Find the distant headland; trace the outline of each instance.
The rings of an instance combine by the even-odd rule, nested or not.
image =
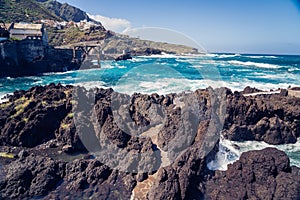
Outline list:
[[[90,19],[85,12],[77,8],[67,4],[62,4],[56,1],[27,1],[22,0],[18,1],[5,1],[1,2],[3,13],[0,17],[0,77],[13,77],[35,75],[47,72],[62,72],[72,70],[100,67],[100,60],[121,60],[130,58],[133,56],[159,54],[163,52],[173,54],[197,54],[198,50],[194,48],[180,45],[149,41],[131,37],[106,30],[100,22]],[[23,13],[24,10],[32,10],[33,6],[36,12],[29,12]],[[92,61],[98,61],[94,65]],[[24,15],[21,19],[19,15]]]

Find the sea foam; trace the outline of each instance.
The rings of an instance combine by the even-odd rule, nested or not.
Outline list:
[[[234,162],[239,159],[242,153],[254,150],[261,150],[265,148],[270,147],[276,148],[283,151],[289,156],[291,164],[295,166],[300,167],[300,137],[298,140],[295,144],[272,145],[271,145],[264,142],[254,141],[250,141],[240,142],[232,141],[224,139],[225,138],[221,136],[220,140],[219,149],[215,159],[208,163],[207,166],[210,170],[223,170],[221,171],[227,170],[228,164],[230,164]]]
[[[229,61],[227,62],[233,65],[244,66],[250,66],[257,67],[261,68],[274,69],[282,68],[283,66],[276,65],[272,64],[264,63],[260,63],[248,61],[247,62],[232,60],[234,61]]]

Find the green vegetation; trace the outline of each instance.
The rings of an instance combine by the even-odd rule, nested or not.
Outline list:
[[[24,101],[28,99],[24,96],[20,97],[19,99],[15,100],[15,103],[25,102]]]
[[[78,101],[72,100],[69,102],[73,105],[75,105],[77,102]]]
[[[23,118],[23,120],[26,124],[28,122],[28,118]]]
[[[21,98],[15,101],[15,103],[19,103],[18,104],[15,108],[16,113],[10,117],[12,118],[16,117],[23,113],[25,108],[29,105],[30,101],[31,103],[33,99],[28,99],[24,97],[21,97]]]
[[[78,22],[85,19],[91,22],[91,20],[85,12],[73,6],[67,4],[63,4],[57,1],[53,0],[0,0],[0,19],[7,23],[12,22],[31,22],[43,19],[55,20],[58,21],[73,21]]]
[[[51,0],[35,0],[41,3],[47,10],[51,10],[55,15],[61,18],[65,21],[73,21],[78,22],[82,20],[86,20],[91,21],[91,20],[86,13],[78,8],[77,8],[66,3],[63,4],[57,1]]]
[[[61,123],[60,128],[64,129],[68,129],[70,126],[70,125],[65,123]]]
[[[49,104],[45,101],[43,101],[41,102],[44,107],[45,107]]]
[[[67,98],[63,98],[65,99],[61,99],[56,101],[52,100],[54,101],[48,101],[48,102],[44,100],[40,101],[41,100],[37,100],[42,104],[43,107],[53,106],[57,106],[63,104],[67,101]]]
[[[12,37],[10,37],[9,40],[13,41],[17,41],[22,40],[20,38]]]
[[[4,152],[0,152],[0,157],[13,159],[15,156],[14,154]]]
[[[6,102],[1,104],[0,105],[0,109],[5,109],[12,104],[10,103],[12,102]]]
[[[72,91],[72,89],[67,89],[69,90],[65,90],[64,92],[66,96],[66,97],[70,97],[69,96]]]
[[[74,117],[74,113],[70,113],[66,116],[69,118],[73,118]]]
[[[0,3],[0,20],[1,20],[7,23],[14,22],[31,22],[43,19],[51,19],[53,20],[62,21],[62,19],[54,14],[54,13],[48,10],[39,3],[33,0],[1,0]]]
[[[64,42],[68,44],[71,43],[77,42],[84,41],[84,37],[85,35],[83,31],[79,31],[81,30],[78,28],[72,27],[67,29],[66,30],[66,31],[64,35]]]
[[[49,38],[49,44],[55,46],[60,46],[86,41],[94,41],[96,42],[101,41],[103,50],[107,53],[116,54],[122,54],[123,50],[130,51],[136,49],[150,48],[159,49],[166,52],[173,52],[178,54],[187,53],[197,53],[197,49],[188,46],[172,44],[160,42],[155,42],[146,40],[142,40],[137,38],[132,38],[124,35],[118,34],[109,35],[107,31],[83,31],[78,28],[73,27],[67,28],[61,30],[57,30],[53,28],[48,27],[47,30]]]
[[[59,46],[63,44],[64,35],[65,31],[63,30],[56,30],[56,29],[51,27],[47,27],[48,39],[50,45],[55,46]]]
[[[104,41],[103,50],[108,53],[116,53],[121,54],[123,50],[128,51],[130,51],[136,49],[143,49],[148,48],[159,49],[166,52],[172,52],[177,54],[188,53],[197,53],[197,49],[183,45],[171,44],[163,42],[156,42],[147,40],[143,40],[138,38],[132,38],[128,36],[119,34],[116,35]]]
[[[48,36],[49,44],[53,46],[60,46],[75,43],[86,41],[96,41],[103,40],[106,36],[106,32],[104,31],[88,31],[90,30],[85,31],[78,29],[80,28],[74,27],[70,27],[59,30],[56,29],[51,27],[47,27]]]

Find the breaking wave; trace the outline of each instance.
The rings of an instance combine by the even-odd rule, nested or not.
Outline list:
[[[233,60],[235,61],[229,61],[227,62],[233,65],[244,66],[249,66],[261,68],[274,69],[278,69],[283,67],[285,66],[273,65],[275,64],[261,63],[253,62],[249,61],[245,62],[241,61],[237,61]]]

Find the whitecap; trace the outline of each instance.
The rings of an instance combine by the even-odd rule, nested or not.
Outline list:
[[[108,88],[105,83],[106,82],[100,81],[90,81],[86,82],[80,82],[72,84],[72,85],[76,86],[80,86],[85,88],[89,90],[89,89],[98,88]]]
[[[245,55],[245,57],[257,59],[258,58],[270,58],[275,59],[279,57],[276,56],[269,56],[265,55],[257,56],[251,56]]]
[[[202,56],[209,57],[218,57],[220,55],[218,54],[205,54]]]
[[[287,80],[292,81],[290,80],[297,81],[299,80],[299,78],[296,74],[286,73],[279,73],[273,74],[257,72],[253,72],[254,77],[259,78],[263,78],[265,79],[278,81],[281,80],[285,81]]]
[[[140,57],[136,56],[138,57],[134,57],[130,60],[133,62],[144,62],[148,60],[145,58]]]
[[[16,78],[9,77],[4,78],[7,80],[14,80]]]
[[[115,68],[115,67],[109,64],[101,64],[101,69],[110,69]]]
[[[290,72],[300,71],[300,69],[296,67],[292,67],[287,70]]]
[[[71,71],[59,72],[50,72],[42,73],[42,75],[47,76],[56,75],[60,75],[73,73],[76,71],[72,70],[69,70]]]
[[[260,68],[275,69],[282,68],[283,66],[276,65],[265,63],[260,63],[248,61],[246,62],[239,61],[233,60],[235,61],[229,61],[227,62],[234,65],[243,66],[252,66]]]
[[[137,56],[140,58],[173,58],[180,57],[174,54],[169,54],[163,53],[161,54],[155,54],[147,56]]]
[[[216,88],[225,87],[229,88],[233,91],[242,91],[246,87],[250,85],[253,87],[258,88],[265,91],[276,90],[279,88],[287,88],[292,84],[284,83],[277,84],[271,83],[258,82],[244,78],[245,79],[239,79],[229,80],[225,81],[220,79],[218,80],[205,79],[199,80],[193,80],[182,78],[157,78],[152,81],[145,81],[131,80],[125,81],[118,85],[112,87],[117,91],[129,94],[136,92],[144,93],[148,94],[155,93],[162,94],[177,93],[185,91],[194,91],[198,89],[208,88],[209,87]]]
[[[218,56],[220,57],[218,58],[228,58],[240,56],[242,55],[238,54],[223,54]]]
[[[123,93],[130,94],[130,95],[136,92],[140,93],[149,94],[155,93],[162,94],[166,94],[174,92],[180,92],[189,89],[189,85],[186,80],[187,79],[166,78],[160,78],[162,79],[158,79],[151,81],[141,81],[129,79],[125,80],[125,79],[115,86],[113,86],[113,89],[119,92]]]

